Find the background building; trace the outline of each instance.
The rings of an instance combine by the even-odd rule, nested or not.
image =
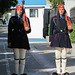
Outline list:
[[[65,7],[67,11],[68,14],[71,18],[72,23],[75,24],[75,0],[64,0],[65,2]]]
[[[64,0],[65,4],[65,7],[69,16],[70,16],[71,12],[70,14],[70,9],[74,7],[75,7],[75,0]]]

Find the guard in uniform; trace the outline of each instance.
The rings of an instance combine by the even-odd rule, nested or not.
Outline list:
[[[25,12],[23,12],[22,6],[18,5],[16,8],[16,11],[17,15],[16,16],[12,16],[10,19],[8,27],[8,48],[10,48],[14,49],[14,53],[15,63],[15,70],[16,72],[11,75],[18,75],[20,71],[20,75],[28,75],[24,73],[25,64],[25,60],[26,50],[30,50],[29,41],[28,42],[27,31],[31,28],[27,27],[27,24],[24,28],[23,15]],[[27,19],[26,22],[29,23],[27,17],[25,18]]]
[[[69,75],[69,73],[67,73],[65,69],[66,69],[66,65],[67,59],[66,58],[67,52],[67,48],[72,48],[71,43],[68,32],[72,32],[73,28],[72,30],[72,25],[70,19],[67,15],[66,11],[64,7],[64,5],[58,5],[58,11],[57,16],[52,17],[51,23],[50,26],[50,38],[49,36],[50,46],[54,48],[55,48],[55,52],[56,62],[57,73],[55,72],[54,71],[53,75]],[[61,65],[62,67],[62,74],[61,71]],[[69,27],[68,24],[71,24]]]

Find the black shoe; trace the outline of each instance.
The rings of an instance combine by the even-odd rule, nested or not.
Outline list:
[[[67,72],[65,73],[63,74],[65,75],[71,75]]]
[[[55,71],[52,75],[58,75]]]
[[[18,75],[14,73],[13,73],[12,75]]]
[[[24,74],[20,74],[23,75],[27,75],[25,72]]]

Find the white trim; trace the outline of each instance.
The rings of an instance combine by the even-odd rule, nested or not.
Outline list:
[[[52,8],[45,8],[43,9],[48,9],[52,10]]]
[[[45,7],[47,5],[24,5],[24,7],[30,7],[28,8],[35,7]]]

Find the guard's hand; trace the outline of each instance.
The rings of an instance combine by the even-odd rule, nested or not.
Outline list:
[[[50,41],[49,46],[51,43]]]
[[[29,27],[25,27],[25,29],[27,32],[30,28]]]
[[[73,29],[72,26],[68,26],[68,30],[72,30]]]
[[[11,43],[8,43],[8,46],[11,46]]]

